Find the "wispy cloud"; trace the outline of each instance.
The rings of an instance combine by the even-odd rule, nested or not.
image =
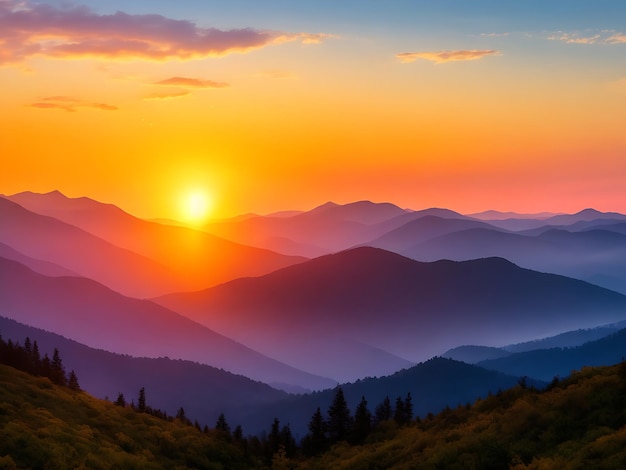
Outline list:
[[[146,100],[160,100],[173,99],[183,97],[189,95],[191,91],[185,90],[172,90],[174,91],[160,92],[155,92],[143,98]]]
[[[493,33],[481,33],[480,36],[485,37],[504,37],[509,36],[510,33],[509,32],[505,32],[499,33],[491,32]]]
[[[175,58],[186,59],[219,56],[236,52],[244,52],[270,45],[293,41],[300,41],[305,44],[317,43],[333,36],[327,34],[301,33],[256,30],[251,28],[224,30],[200,27],[191,21],[171,19],[157,14],[135,15],[119,12],[109,15],[100,15],[83,6],[59,7],[19,0],[0,0],[0,63],[16,63],[33,56],[41,56],[57,58],[83,58],[87,57],[160,60]]]
[[[626,33],[621,32],[614,30],[600,30],[602,31],[568,32],[558,31],[551,34],[547,39],[561,41],[570,44],[598,44],[603,45],[626,44]]]
[[[107,111],[115,111],[119,109],[118,107],[104,103],[84,101],[70,96],[52,96],[48,97],[45,97],[38,101],[27,105],[29,107],[43,109],[57,109],[69,112],[76,112],[80,108],[89,108]]]
[[[230,86],[228,83],[214,81],[195,78],[179,77],[172,77],[154,83],[160,85],[178,86],[182,87],[197,88],[222,88]]]
[[[396,54],[396,58],[400,60],[400,62],[405,63],[413,62],[418,59],[428,60],[437,63],[442,63],[454,61],[460,61],[477,60],[487,56],[496,55],[500,55],[500,52],[496,50],[475,50],[450,50],[431,52],[408,52]]]

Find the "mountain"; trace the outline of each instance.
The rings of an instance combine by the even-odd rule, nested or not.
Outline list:
[[[508,356],[512,353],[502,348],[484,346],[470,345],[463,345],[451,349],[442,354],[442,357],[464,362],[470,364],[475,364],[483,360],[496,359]]]
[[[187,359],[220,368],[268,383],[278,382],[297,385],[310,389],[319,389],[331,386],[336,382],[305,373],[262,355],[236,342],[150,301],[126,297],[90,279],[71,277],[49,277],[38,274],[16,262],[0,258],[0,314],[17,321],[62,335],[92,347],[135,356],[158,357],[168,356],[172,358]]]
[[[55,348],[60,352],[66,371],[75,370],[81,388],[96,397],[115,400],[119,393],[123,394],[128,402],[137,399],[138,391],[144,387],[151,406],[160,409],[174,417],[180,406],[184,407],[187,417],[202,423],[214,424],[220,413],[224,413],[232,423],[241,424],[246,430],[261,429],[269,422],[257,422],[249,419],[250,411],[285,399],[289,395],[266,384],[200,363],[166,358],[138,358],[92,348],[50,332],[0,317],[0,336],[5,341],[10,340],[24,344],[25,338],[29,338],[32,344],[36,340],[42,357],[45,352],[50,358]]]
[[[528,219],[541,220],[550,218],[562,214],[557,214],[549,212],[545,212],[529,214],[522,214],[514,212],[504,212],[493,210],[489,210],[477,213],[467,214],[467,216],[473,218],[483,220],[495,220],[518,219]]]
[[[626,215],[613,212],[602,212],[589,208],[574,214],[560,214],[547,218],[528,219],[526,218],[512,218],[501,220],[491,220],[490,223],[495,226],[509,230],[516,231],[534,229],[545,225],[558,226],[565,226],[581,222],[587,222],[596,220],[609,219],[626,220]]]
[[[0,426],[2,437],[0,441],[0,466],[7,469],[22,468],[60,469],[73,468],[121,468],[130,469],[199,468],[208,469],[226,468],[243,470],[257,467],[253,459],[236,444],[222,437],[215,430],[204,433],[180,420],[168,421],[102,400],[98,400],[86,393],[52,384],[48,378],[34,377],[11,367],[0,364]]]
[[[14,249],[4,243],[0,243],[0,257],[16,261],[28,267],[34,271],[44,275],[56,277],[57,276],[78,276],[78,274],[70,270],[56,264],[50,262],[39,260],[26,256]]]
[[[166,295],[155,301],[270,356],[306,370],[328,366],[323,358],[325,345],[348,339],[361,342],[413,361],[424,360],[460,344],[505,344],[527,340],[574,328],[586,328],[624,319],[626,315],[626,297],[584,282],[560,276],[540,273],[521,268],[503,259],[493,258],[462,262],[443,261],[424,263],[376,248],[363,247],[321,257],[256,278],[240,279],[198,292]],[[314,353],[297,361],[293,358],[296,345],[307,344]],[[339,368],[345,357],[333,357],[333,367]]]
[[[569,348],[562,348],[540,349],[511,354],[505,357],[481,361],[476,365],[510,374],[527,376],[541,380],[548,381],[555,377],[564,377],[570,374],[572,370],[576,370],[588,366],[606,366],[616,364],[623,360],[626,355],[626,328],[598,340],[588,342],[580,346]]]
[[[50,216],[82,229],[113,244],[153,260],[172,273],[174,280],[160,288],[160,294],[181,290],[196,290],[240,277],[261,275],[306,260],[300,257],[287,256],[267,250],[241,245],[204,232],[185,227],[151,222],[134,217],[111,204],[104,204],[88,198],[69,198],[57,191],[44,194],[26,192],[8,196],[9,199],[36,213]],[[114,263],[119,268],[125,265]]]
[[[529,269],[560,274],[584,280],[626,294],[626,235],[599,229],[582,232],[570,232],[563,230],[550,229],[535,236],[507,232],[485,228],[474,228],[445,234],[414,245],[399,252],[411,258],[427,261],[446,259],[460,261],[493,256],[502,257]]]
[[[217,222],[206,225],[205,230],[228,239],[254,246],[267,247],[286,253],[310,257],[314,257],[341,250],[360,243],[383,233],[387,230],[384,226],[377,230],[375,227],[387,221],[410,213],[394,205],[387,203],[375,203],[368,201],[360,201],[344,205],[328,202],[309,211],[289,216],[260,216],[241,220]]]
[[[169,292],[174,288],[181,288],[186,284],[178,282],[174,273],[166,267],[150,259],[133,252],[114,245],[79,228],[51,217],[34,213],[7,199],[0,197],[0,242],[28,257],[55,264],[86,277],[92,278],[113,289],[125,294],[140,297],[147,297]]]
[[[399,253],[406,251],[415,245],[433,238],[450,233],[476,228],[494,229],[494,227],[486,223],[480,221],[468,219],[446,218],[430,215],[425,216],[415,219],[391,231],[386,233],[382,236],[364,243],[363,245],[380,248]]]

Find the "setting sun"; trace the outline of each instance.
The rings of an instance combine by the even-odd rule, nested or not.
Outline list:
[[[183,218],[186,222],[194,224],[199,224],[203,222],[208,218],[211,208],[211,199],[206,191],[199,190],[195,190],[186,194],[182,203]]]

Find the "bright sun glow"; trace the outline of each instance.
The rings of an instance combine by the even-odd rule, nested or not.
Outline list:
[[[209,215],[211,208],[211,197],[204,191],[196,190],[186,194],[183,201],[183,214],[185,221],[194,224],[199,224],[206,221]]]

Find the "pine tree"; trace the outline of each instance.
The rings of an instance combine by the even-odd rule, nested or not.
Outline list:
[[[412,397],[410,392],[408,392],[407,396],[406,396],[404,404],[405,412],[405,416],[407,424],[411,422],[413,420],[414,412],[413,408]]]
[[[50,378],[52,382],[58,385],[67,385],[67,379],[65,374],[65,370],[57,348],[54,349],[53,358],[51,364],[51,374]]]
[[[230,432],[230,428],[227,422],[223,413],[220,413],[220,414],[216,423],[215,429],[222,432],[229,434]]]
[[[115,402],[113,403],[117,406],[124,407],[126,406],[126,401],[124,396],[123,393],[119,393],[117,398]]]
[[[392,419],[392,411],[389,397],[387,395],[382,403],[377,406],[375,410],[375,423],[378,424],[385,421]]]
[[[68,387],[72,390],[76,391],[80,391],[81,389],[76,375],[74,370],[71,370],[68,381]]]
[[[372,422],[372,417],[371,413],[367,407],[367,401],[363,395],[361,400],[355,411],[354,424],[352,430],[350,442],[353,444],[362,444],[371,432]]]
[[[142,413],[146,411],[146,402],[145,389],[146,388],[142,387],[139,392],[139,396],[138,400],[137,411],[142,412]]]
[[[33,365],[33,374],[36,375],[41,375],[42,365],[40,353],[37,341],[35,340],[33,343],[32,349]]]
[[[309,432],[302,440],[302,446],[303,452],[307,455],[312,456],[320,454],[329,449],[328,441],[326,437],[326,423],[323,418],[320,408],[318,407],[311,419],[308,426]]]
[[[328,435],[331,443],[342,441],[347,439],[352,426],[352,418],[342,389],[339,385],[336,389],[335,396],[328,410],[328,416],[327,425]]]
[[[268,453],[269,457],[270,457],[279,451],[281,442],[280,428],[280,424],[279,420],[275,417],[273,422],[271,426],[270,433],[268,437]]]
[[[406,416],[405,409],[405,404],[401,397],[397,397],[395,404],[394,419],[400,427],[406,423],[405,416]]]
[[[184,422],[188,421],[187,420],[184,408],[181,406],[178,410],[176,416],[176,418]]]
[[[291,431],[289,423],[282,427],[280,434],[280,444],[283,449],[284,447],[286,457],[290,458],[294,457],[296,448],[296,443]]]

